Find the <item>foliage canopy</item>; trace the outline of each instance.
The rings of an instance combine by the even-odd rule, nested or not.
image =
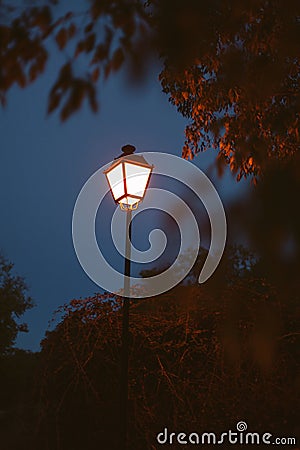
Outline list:
[[[237,0],[214,1],[184,0],[149,0],[145,3],[139,0],[87,1],[83,4],[83,11],[66,11],[63,15],[59,7],[67,4],[58,0],[49,0],[42,6],[18,8],[0,1],[0,101],[5,104],[7,91],[16,83],[23,88],[33,81],[44,71],[49,54],[49,38],[54,38],[58,49],[66,55],[66,61],[60,69],[56,80],[49,93],[48,114],[59,109],[61,120],[67,120],[87,99],[92,110],[96,112],[98,107],[97,92],[99,80],[107,77],[127,62],[134,77],[141,73],[153,52],[161,58],[163,68],[160,78],[163,90],[181,114],[189,119],[182,157],[191,158],[200,151],[213,147],[218,150],[217,164],[221,174],[225,163],[240,178],[249,174],[256,178],[274,161],[284,161],[293,157],[299,149],[299,68],[300,13],[298,0],[290,0],[288,5],[282,0],[252,0],[241,2]],[[79,76],[75,70],[81,62],[82,72]]]

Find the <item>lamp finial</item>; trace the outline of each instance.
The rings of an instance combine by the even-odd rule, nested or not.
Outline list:
[[[126,156],[133,154],[136,149],[136,147],[130,144],[126,144],[128,145],[124,145],[121,149],[122,151],[121,155],[118,156],[114,158],[115,160],[123,157]]]
[[[124,154],[124,155],[128,155],[134,153],[136,149],[135,146],[128,144],[124,146],[121,149]]]

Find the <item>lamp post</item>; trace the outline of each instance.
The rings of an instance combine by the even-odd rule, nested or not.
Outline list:
[[[149,165],[143,156],[139,155],[134,155],[135,147],[131,145],[122,146],[122,154],[116,158],[110,167],[104,172],[113,196],[115,203],[120,205],[121,209],[126,212],[125,256],[124,275],[123,315],[122,320],[122,338],[121,361],[120,396],[120,450],[126,450],[127,446],[127,433],[128,391],[128,364],[129,342],[129,319],[130,297],[130,273],[131,251],[131,228],[132,210],[137,209],[139,202],[143,200],[150,178],[154,166]]]

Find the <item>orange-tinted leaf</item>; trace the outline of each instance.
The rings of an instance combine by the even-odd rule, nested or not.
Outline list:
[[[58,46],[61,51],[66,45],[68,38],[68,32],[65,28],[61,28],[59,32],[57,33],[56,38],[55,37]]]
[[[112,70],[117,71],[120,67],[122,64],[124,60],[124,54],[122,49],[120,48],[118,48],[114,53],[111,62],[111,66]]]
[[[48,104],[48,106],[47,113],[50,114],[59,106],[61,99],[61,94],[56,93],[58,92],[52,92],[54,93],[50,93]]]
[[[97,67],[93,70],[92,74],[92,78],[93,82],[97,82],[99,78],[100,72],[100,71],[99,67]]]
[[[94,24],[95,23],[91,22],[85,27],[84,32],[86,33],[90,33],[92,31]]]
[[[73,38],[76,33],[77,29],[75,24],[73,23],[71,23],[68,29],[68,37],[69,39]]]

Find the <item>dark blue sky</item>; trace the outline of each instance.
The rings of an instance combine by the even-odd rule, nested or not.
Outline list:
[[[16,272],[25,277],[36,307],[25,314],[24,319],[29,325],[29,334],[22,333],[17,340],[17,346],[38,351],[40,341],[43,337],[54,310],[71,299],[91,295],[100,290],[81,269],[72,246],[71,227],[72,212],[77,195],[85,182],[93,172],[119,154],[121,145],[133,143],[139,151],[157,151],[176,154],[180,156],[184,138],[184,129],[186,122],[168,102],[167,96],[161,92],[161,88],[157,78],[159,69],[153,69],[147,82],[136,88],[126,85],[124,73],[120,72],[101,85],[100,101],[101,105],[99,113],[95,116],[85,107],[67,122],[62,125],[57,116],[45,117],[48,91],[56,76],[56,71],[64,60],[59,55],[51,60],[46,74],[32,86],[24,90],[16,88],[8,95],[8,107],[0,112],[1,154],[0,167],[0,183],[1,233],[0,248],[4,255],[15,263]],[[216,182],[216,186],[225,205],[241,191],[241,184],[236,185],[229,174]],[[205,171],[215,157],[212,152],[198,156],[194,162]]]

